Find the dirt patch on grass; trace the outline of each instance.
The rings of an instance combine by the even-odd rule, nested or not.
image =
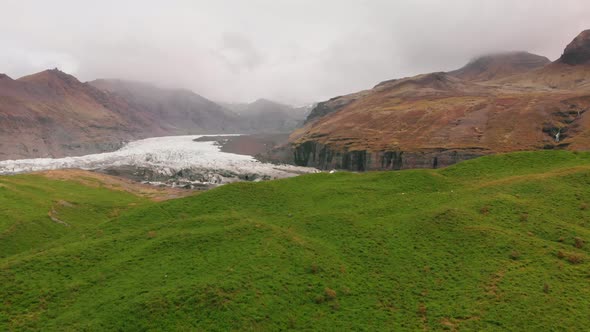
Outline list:
[[[70,227],[70,225],[66,222],[62,220],[60,220],[57,216],[58,214],[54,207],[53,206],[49,212],[48,211],[48,216],[53,222],[66,226],[66,227]]]
[[[443,317],[440,321],[441,325],[445,326],[445,328],[450,330],[451,331],[458,331],[461,329],[459,328],[461,323],[470,321],[474,320],[478,320],[481,318],[477,317],[456,318],[451,318]]]
[[[506,271],[505,267],[492,275],[490,280],[488,284],[485,287],[486,293],[489,295],[497,297],[499,296],[498,285],[502,280],[503,279],[506,272]]]
[[[59,205],[65,207],[72,207],[75,205],[71,203],[63,200],[60,200],[56,203]]]
[[[137,196],[144,197],[154,201],[161,201],[188,196],[195,194],[195,191],[163,187],[156,187],[139,183],[126,179],[95,172],[73,169],[68,169],[64,170],[54,170],[34,173],[51,179],[74,181],[90,187],[100,187],[108,189],[128,192]]]

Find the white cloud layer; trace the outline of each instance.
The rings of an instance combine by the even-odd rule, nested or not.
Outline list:
[[[47,68],[58,67],[85,80],[100,78],[117,78],[150,81],[165,86],[188,88],[211,99],[227,101],[249,101],[262,97],[293,103],[313,102],[370,87],[383,80],[426,72],[455,69],[478,54],[521,49],[556,59],[567,43],[583,30],[590,28],[590,6],[586,0],[398,0],[248,0],[125,0],[80,1],[76,0],[0,0],[3,16],[0,22],[0,71],[17,77]]]

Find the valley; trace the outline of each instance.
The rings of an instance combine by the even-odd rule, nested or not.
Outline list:
[[[114,1],[88,2],[60,0],[51,2],[8,1],[2,4],[0,68],[0,331],[587,331],[590,326],[590,29],[590,6],[584,0],[548,1],[519,0],[389,1]]]

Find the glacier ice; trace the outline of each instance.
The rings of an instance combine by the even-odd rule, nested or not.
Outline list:
[[[0,175],[23,173],[59,169],[72,169],[97,170],[121,167],[130,167],[149,170],[164,177],[178,176],[178,174],[200,174],[200,182],[226,183],[240,180],[251,175],[251,179],[258,178],[273,179],[289,177],[300,174],[317,172],[317,169],[287,165],[277,165],[258,161],[251,156],[222,152],[216,142],[195,142],[194,139],[202,137],[203,135],[156,137],[130,142],[117,151],[75,157],[55,158],[42,158],[0,161]]]

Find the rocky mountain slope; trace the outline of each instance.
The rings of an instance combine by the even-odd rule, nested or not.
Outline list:
[[[182,89],[164,89],[146,83],[118,80],[99,79],[88,83],[107,93],[116,94],[157,122],[163,130],[172,135],[194,134],[195,133],[210,134],[228,132],[236,132],[242,130],[241,119],[234,113],[218,104],[211,101],[191,91]]]
[[[42,157],[61,157],[113,150],[120,146],[124,141],[140,138],[165,135],[234,132],[241,130],[240,119],[233,113],[210,101],[191,92],[179,90],[164,90],[140,84],[126,84],[121,82],[99,81],[84,84],[72,76],[55,69],[45,71],[15,80],[5,75],[0,75],[0,160]]]
[[[590,30],[582,33],[565,49],[563,57],[551,64],[546,58],[522,52],[488,56],[473,61],[461,69],[447,73],[434,73],[383,82],[372,89],[349,95],[335,98],[319,104],[309,116],[304,127],[293,132],[290,138],[296,164],[325,168],[339,168],[355,170],[422,168],[436,168],[483,155],[512,151],[546,149],[565,149],[582,150],[590,148],[590,116],[586,114],[590,107]]]
[[[5,75],[0,79],[0,159],[49,156],[57,156],[81,154],[88,152],[112,149],[120,142],[140,135],[146,126],[151,126],[148,118],[136,116],[136,112],[130,112],[130,105],[124,100],[100,91],[87,84],[82,83],[73,77],[57,70],[49,70],[15,80]],[[163,134],[161,130],[156,134]]]
[[[476,58],[460,69],[450,72],[451,75],[465,80],[472,80],[483,81],[510,76],[543,67],[551,62],[548,58],[526,52],[510,52],[483,56]]]
[[[558,62],[571,65],[590,64],[590,30],[586,30],[579,34],[566,48],[563,54],[558,61]]]

